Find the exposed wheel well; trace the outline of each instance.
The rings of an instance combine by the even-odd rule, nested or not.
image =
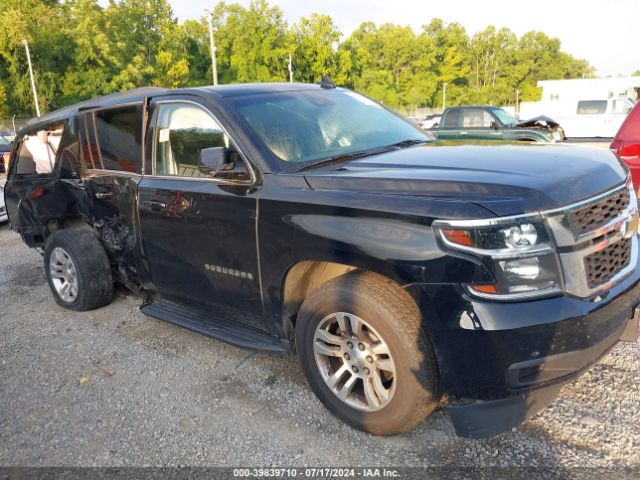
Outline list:
[[[332,279],[353,271],[357,268],[349,265],[323,261],[301,261],[292,267],[287,273],[283,287],[282,310],[283,326],[288,336],[292,336],[298,310],[305,299],[311,292],[324,283]]]
[[[93,228],[89,225],[83,217],[78,216],[76,217],[67,217],[59,219],[49,221],[47,227],[50,235],[59,230],[73,228],[76,229],[83,229],[88,230],[93,232]]]
[[[289,338],[293,338],[297,314],[303,302],[308,296],[312,292],[321,285],[335,278],[360,269],[354,266],[345,264],[323,261],[301,261],[293,266],[287,273],[283,286],[282,309],[282,325],[286,334]]]

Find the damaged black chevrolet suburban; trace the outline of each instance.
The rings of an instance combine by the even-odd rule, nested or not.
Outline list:
[[[28,245],[43,253],[46,275],[56,302],[72,310],[90,310],[109,304],[116,281],[141,295],[143,313],[240,346],[296,354],[312,389],[331,412],[352,426],[382,435],[409,430],[434,410],[443,396],[458,435],[483,438],[512,428],[556,398],[562,384],[574,379],[621,339],[637,339],[640,286],[637,201],[626,169],[611,153],[567,146],[481,145],[453,146],[438,142],[365,96],[328,85],[264,84],[169,90],[148,88],[88,101],[31,121],[14,142],[5,197],[11,224]]]

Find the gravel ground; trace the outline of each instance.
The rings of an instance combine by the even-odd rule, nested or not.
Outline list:
[[[564,471],[573,467],[640,467],[640,344],[621,344],[575,383],[564,388],[558,401],[516,430],[488,440],[478,441],[457,438],[443,410],[437,411],[413,432],[383,439],[351,429],[331,416],[309,390],[295,358],[249,352],[145,316],[139,312],[139,299],[120,291],[110,306],[92,312],[74,313],[56,306],[45,281],[41,257],[5,225],[0,227],[0,466],[244,466],[499,466],[551,467]]]

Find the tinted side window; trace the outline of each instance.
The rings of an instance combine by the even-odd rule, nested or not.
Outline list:
[[[457,110],[451,110],[447,113],[444,124],[444,128],[447,128],[454,129],[458,128],[458,122],[459,110],[455,109]]]
[[[64,124],[59,124],[29,134],[24,136],[21,140],[18,156],[14,172],[18,175],[49,174],[53,171],[58,150],[64,130]]]
[[[208,112],[194,105],[182,103],[159,104],[155,132],[155,154],[154,163],[156,175],[169,175],[187,177],[211,177],[200,172],[199,167],[200,151],[207,148],[216,147],[229,147],[232,155],[235,151],[232,144],[220,125]]]
[[[93,112],[84,115],[82,130],[84,139],[82,153],[86,167],[90,168],[137,173],[141,173],[141,115],[139,106],[132,105]]]
[[[577,114],[603,114],[606,112],[607,102],[606,100],[596,100],[592,101],[578,101]]]
[[[61,178],[76,178],[80,176],[82,172],[82,165],[80,155],[79,141],[78,120],[74,117],[67,122],[61,140],[59,147],[59,170]]]

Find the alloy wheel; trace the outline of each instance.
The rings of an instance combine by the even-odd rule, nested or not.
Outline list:
[[[78,293],[78,276],[76,267],[73,261],[67,252],[62,247],[55,247],[50,256],[49,265],[50,274],[53,285],[56,291],[63,301],[68,303],[72,303],[77,299]]]
[[[394,396],[396,384],[396,368],[388,345],[373,327],[360,317],[347,312],[337,312],[326,316],[319,323],[314,333],[313,345],[315,361],[323,379],[331,391],[342,401],[353,408],[367,412],[377,411],[385,407]]]

